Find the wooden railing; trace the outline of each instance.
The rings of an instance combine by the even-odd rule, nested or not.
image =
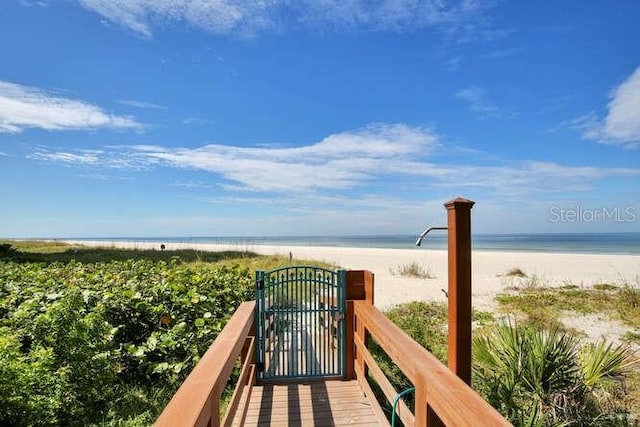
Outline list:
[[[506,426],[510,424],[469,386],[471,378],[471,247],[470,212],[473,202],[458,198],[444,204],[448,212],[448,249],[449,253],[448,308],[448,368],[395,325],[374,306],[374,275],[368,271],[346,271],[346,364],[345,379],[357,379],[362,389],[369,397],[382,424],[387,424],[386,416],[378,403],[368,378],[373,378],[391,404],[403,390],[396,390],[369,350],[367,344],[370,338],[374,339],[414,386],[414,412],[403,402],[398,399],[397,414],[405,426],[438,426],[443,424],[458,426]],[[235,420],[239,425],[243,424],[252,387],[256,377],[254,362],[254,302],[246,302],[240,306],[218,337],[182,385],[156,422],[156,426],[177,426],[230,425]],[[224,417],[220,416],[220,398],[238,357],[242,362],[242,370]]]
[[[395,363],[414,386],[415,413],[402,400],[398,400],[396,413],[405,426],[421,426],[446,425],[503,426],[510,425],[505,419],[462,380],[392,322],[372,304],[373,274],[361,271],[348,271],[348,279],[351,283],[352,297],[361,294],[362,300],[347,300],[347,378],[356,378],[362,389],[370,399],[381,423],[386,423],[386,416],[377,401],[368,377],[373,378],[391,405],[402,390],[396,390],[367,347],[367,341],[372,338]],[[254,302],[246,302],[241,304],[220,334],[181,386],[155,423],[156,426],[230,426],[234,420],[242,426],[247,410],[247,406],[255,379],[254,350]],[[220,414],[220,398],[238,358],[243,365],[232,396],[224,415]]]
[[[155,426],[229,426],[235,418],[242,425],[251,391],[255,379],[254,350],[254,313],[255,301],[242,303],[216,339],[184,382],[156,421]],[[242,366],[238,380],[225,414],[221,418],[220,409],[220,399],[238,358],[241,360]]]
[[[374,403],[375,409],[381,420],[385,421],[385,416],[381,407],[377,402],[367,376],[371,376],[375,380],[391,405],[401,391],[395,389],[368,349],[366,343],[369,337],[373,338],[404,374],[414,386],[415,413],[400,399],[395,412],[405,426],[430,426],[443,424],[457,426],[507,426],[511,424],[504,418],[467,384],[429,352],[412,339],[369,302],[365,300],[351,302],[353,313],[353,324],[354,360],[353,371],[361,387]]]

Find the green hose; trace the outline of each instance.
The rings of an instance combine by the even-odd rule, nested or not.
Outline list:
[[[396,410],[397,404],[400,398],[406,394],[410,392],[411,392],[415,391],[415,387],[411,387],[397,394],[394,400],[393,405],[392,414],[391,427],[395,427]]]

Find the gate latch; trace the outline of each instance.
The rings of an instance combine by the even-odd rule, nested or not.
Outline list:
[[[262,279],[257,281],[257,289],[262,290],[264,289],[264,279]]]

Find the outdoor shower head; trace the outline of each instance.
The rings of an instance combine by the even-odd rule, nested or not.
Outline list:
[[[447,227],[430,227],[423,231],[419,236],[416,241],[416,246],[421,246],[422,241],[429,232],[433,230],[447,230]]]

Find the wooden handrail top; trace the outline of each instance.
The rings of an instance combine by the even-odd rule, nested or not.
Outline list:
[[[219,399],[219,396],[212,396],[221,392],[226,383],[234,363],[241,351],[247,337],[254,322],[254,314],[255,300],[241,304],[221,332],[183,383],[156,421],[155,426],[186,426],[203,425],[207,423],[211,408],[210,402],[214,399]]]
[[[398,366],[412,383],[416,383],[423,371],[435,372],[441,369],[448,370],[436,357],[425,349],[390,320],[374,306],[364,301],[355,301],[354,310],[358,321],[362,321],[366,328],[378,343]]]
[[[445,424],[450,425],[472,425],[505,426],[511,425],[507,420],[470,387],[443,364],[432,354],[415,341],[374,306],[364,301],[354,301],[354,312],[358,322],[361,322],[374,339],[414,385],[425,385],[428,402]]]
[[[443,369],[436,372],[424,372],[422,381],[426,386],[429,405],[433,408],[445,425],[477,427],[484,426],[488,427],[513,426],[509,421],[460,378],[442,365]]]

